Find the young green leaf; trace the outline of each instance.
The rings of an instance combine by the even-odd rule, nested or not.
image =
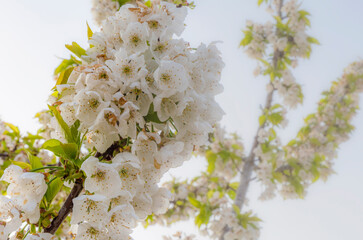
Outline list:
[[[50,204],[58,192],[59,192],[63,185],[63,181],[61,179],[57,178],[51,182],[48,186],[47,190],[45,194],[45,197],[48,203],[49,204]]]
[[[89,22],[86,22],[87,26],[87,36],[89,41],[92,37],[93,35],[93,32],[90,27],[88,23]]]
[[[56,85],[57,87],[57,85],[66,84],[68,81],[68,79],[72,72],[74,68],[75,67],[70,67],[66,69],[61,72],[57,80]]]
[[[46,149],[54,153],[56,156],[61,157],[68,160],[73,160],[77,158],[78,154],[78,145],[75,143],[70,143],[64,144],[58,140],[54,139],[49,139],[51,140],[47,140],[42,146],[43,149]]]
[[[67,49],[71,51],[73,53],[80,58],[81,58],[86,55],[86,50],[81,47],[80,45],[75,42],[72,42],[72,44],[67,44],[65,45]]]
[[[31,169],[33,169],[42,168],[43,166],[42,162],[41,164],[41,159],[39,157],[35,156],[28,151],[27,150],[27,155],[30,163],[31,165]]]
[[[215,164],[217,159],[217,155],[212,151],[208,150],[206,153],[206,157],[208,162],[208,166],[207,171],[210,175],[211,174],[214,172],[215,168]]]
[[[201,202],[196,199],[192,197],[188,197],[189,202],[190,202],[194,207],[199,208],[202,206]]]
[[[30,164],[23,162],[10,160],[12,164],[16,165],[22,168],[22,169],[26,169],[28,170],[32,169],[32,166]]]
[[[49,108],[52,112],[54,116],[57,120],[63,131],[66,139],[68,143],[76,142],[73,137],[70,129],[66,122],[64,121],[62,117],[58,111],[56,107],[48,105]]]

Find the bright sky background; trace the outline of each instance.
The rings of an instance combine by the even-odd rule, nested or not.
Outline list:
[[[37,111],[44,109],[48,93],[53,85],[52,72],[60,60],[56,57],[69,57],[63,44],[75,41],[86,46],[86,20],[95,29],[90,12],[91,0],[64,0],[60,1],[38,0],[14,0],[1,2],[0,13],[0,28],[1,32],[0,45],[0,115],[2,119],[20,126],[22,131],[32,131],[37,124],[33,117]],[[339,240],[343,239],[356,240],[363,239],[363,155],[363,113],[359,112],[354,121],[356,129],[349,142],[342,145],[335,166],[336,174],[325,183],[319,182],[310,188],[306,199],[285,201],[279,198],[266,202],[256,201],[260,188],[258,184],[253,185],[249,192],[250,206],[264,221],[262,225],[262,240]],[[187,16],[187,28],[183,36],[195,46],[201,42],[222,41],[220,46],[226,66],[221,79],[226,91],[217,98],[226,113],[223,123],[229,131],[237,132],[242,135],[246,146],[250,146],[252,137],[256,130],[259,107],[264,101],[266,80],[262,78],[255,79],[252,74],[256,63],[248,58],[238,46],[246,19],[250,19],[262,22],[266,20],[268,15],[262,8],[257,8],[256,0],[196,0],[197,8]],[[360,25],[363,21],[363,1],[355,0],[305,0],[302,6],[312,14],[311,20],[312,24],[311,34],[320,40],[321,46],[314,47],[311,59],[307,61],[301,61],[299,66],[294,72],[297,79],[303,86],[305,101],[303,106],[290,112],[290,126],[282,133],[285,141],[294,136],[302,123],[302,118],[315,110],[321,92],[329,87],[331,81],[340,76],[344,67],[363,56],[363,32]],[[204,164],[199,160],[193,159],[180,169],[173,171],[174,175],[184,178],[198,173]],[[146,231],[139,229],[134,234],[135,240],[160,240],[163,230],[159,227],[152,227]],[[181,223],[166,231],[182,230],[188,232],[196,232],[192,223]]]

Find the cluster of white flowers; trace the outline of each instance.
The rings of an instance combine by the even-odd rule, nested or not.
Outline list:
[[[224,239],[233,240],[257,240],[260,235],[260,230],[257,222],[252,223],[254,224],[248,224],[244,227],[236,216],[234,212],[230,210],[230,206],[221,206],[213,212],[214,217],[210,222],[209,232],[213,232],[210,234],[212,239],[220,239],[221,233],[224,232],[224,228],[228,225],[228,232],[224,235]]]
[[[289,69],[287,69],[283,71],[281,81],[276,81],[272,83],[273,87],[277,90],[279,95],[283,97],[283,103],[287,106],[291,108],[295,108],[300,104],[301,104],[303,100],[303,96],[301,87],[296,81],[295,77],[294,77]]]
[[[67,84],[57,85],[59,98],[50,97],[51,104],[56,106],[65,122],[70,126],[79,120],[80,124],[79,130],[86,135],[86,146],[90,149],[95,148],[101,155],[112,146],[118,144],[117,150],[123,149],[109,161],[90,156],[83,164],[81,168],[87,177],[84,184],[86,193],[73,200],[74,205],[71,224],[79,226],[76,232],[76,239],[127,239],[138,220],[143,221],[149,214],[161,214],[167,210],[172,196],[167,189],[158,187],[158,183],[165,172],[189,159],[194,148],[208,143],[208,135],[213,129],[213,125],[222,118],[223,112],[213,97],[224,89],[219,83],[222,69],[224,65],[214,43],[208,46],[202,44],[196,49],[191,48],[188,42],[174,37],[182,33],[187,12],[186,7],[178,7],[165,1],[159,4],[155,3],[150,7],[141,4],[137,7],[131,4],[123,5],[116,14],[103,21],[101,31],[94,33],[90,41],[91,46],[87,51],[84,64],[74,69],[69,78]],[[52,137],[65,142],[64,132],[54,116],[51,120]]]
[[[249,57],[257,59],[262,58],[265,54],[265,50],[266,52],[268,42],[267,38],[270,36],[274,36],[273,31],[273,24],[270,22],[263,24],[255,23],[249,20],[248,20],[246,24],[246,25],[249,30],[245,33],[248,34],[249,41],[245,44],[249,44],[245,50],[246,53]]]
[[[17,143],[12,137],[7,134],[6,134],[9,130],[9,129],[4,122],[0,120],[0,146],[2,151],[4,151],[1,153],[4,153],[8,151],[12,151],[17,148],[16,147]],[[3,163],[3,156],[0,156],[0,165],[4,164]],[[4,150],[6,149],[7,151]]]
[[[300,4],[295,0],[286,1],[280,0],[273,0],[270,13],[274,16],[276,23],[257,24],[249,22],[245,33],[245,37],[241,43],[246,49],[247,54],[251,57],[257,59],[260,63],[255,71],[255,75],[261,74],[270,76],[271,80],[267,85],[267,90],[271,97],[275,90],[280,96],[284,105],[276,104],[272,104],[266,109],[260,119],[261,128],[258,133],[257,140],[257,144],[252,154],[257,158],[255,170],[257,177],[266,190],[260,196],[261,199],[268,199],[273,197],[277,188],[275,183],[271,179],[281,178],[277,172],[275,175],[276,166],[284,166],[286,163],[285,151],[276,132],[276,127],[285,127],[287,124],[285,106],[289,108],[294,108],[301,104],[303,100],[302,88],[297,82],[290,69],[295,68],[298,62],[298,58],[304,58],[309,57],[311,50],[311,45],[319,41],[309,36],[306,32],[310,23],[308,17],[309,13],[300,9]],[[297,179],[290,178],[289,181],[284,181],[280,189],[284,196],[297,196],[302,195],[301,189],[297,195],[296,188],[302,189],[305,186],[300,186]],[[271,55],[274,57],[271,62],[267,57]]]
[[[217,125],[215,128],[212,143],[208,146],[208,150],[200,149],[198,154],[210,158],[215,158],[214,164],[214,168],[217,170],[213,172],[213,175],[223,179],[227,182],[231,182],[238,175],[239,171],[243,168],[244,162],[243,163],[244,153],[244,146],[240,138],[235,134],[231,134],[228,138],[225,129]]]
[[[243,166],[243,145],[234,133],[231,137],[227,137],[223,128],[216,126],[212,139],[212,143],[205,149],[201,148],[198,153],[207,158],[209,164],[207,172],[189,181],[173,181],[163,184],[166,188],[170,189],[173,194],[172,208],[162,216],[157,216],[151,223],[155,223],[163,225],[167,225],[193,217],[200,223],[199,230],[201,234],[207,236],[211,239],[219,239],[223,230],[226,225],[231,228],[225,239],[243,239],[257,239],[259,235],[258,221],[256,217],[248,218],[248,213],[244,216],[246,221],[242,223],[241,217],[241,213],[236,213],[233,207],[233,202],[236,192],[238,186],[238,182],[234,182]],[[202,219],[201,215],[208,215],[210,219]]]
[[[284,104],[294,109],[298,104],[302,103],[303,97],[300,85],[297,83],[288,66],[295,68],[298,62],[298,58],[304,58],[309,57],[311,50],[311,44],[318,43],[317,40],[307,35],[306,31],[310,23],[307,17],[308,13],[304,10],[300,10],[300,6],[296,0],[286,1],[282,6],[281,11],[279,11],[282,0],[272,2],[276,11],[272,11],[272,14],[277,14],[276,18],[276,24],[269,22],[265,24],[260,24],[247,21],[247,29],[245,32],[245,37],[240,44],[246,47],[245,51],[249,57],[259,60],[260,62],[254,72],[255,76],[262,74],[272,76],[271,81],[267,87],[268,91],[278,90],[279,95],[283,98]],[[271,55],[275,55],[274,63],[269,64],[265,58]]]
[[[306,33],[306,29],[310,23],[308,19],[306,18],[308,14],[306,11],[300,10],[300,5],[297,0],[286,1],[281,10],[284,15],[288,18],[287,25],[289,30],[293,32],[289,39],[292,43],[290,53],[292,57],[306,57],[306,53],[310,51],[309,37]],[[286,43],[285,47],[288,45]]]
[[[315,180],[320,177],[325,179],[333,172],[332,168],[334,159],[337,155],[337,148],[343,142],[347,141],[351,132],[355,128],[351,125],[351,121],[355,114],[359,104],[359,95],[363,90],[363,61],[352,63],[346,70],[342,77],[336,82],[334,82],[330,90],[319,104],[319,108],[316,114],[311,116],[306,119],[306,125],[299,134],[296,142],[285,147],[286,155],[287,159],[292,159],[296,160],[298,165],[301,169],[298,176],[305,185],[309,185]]]
[[[255,150],[255,154],[259,159],[258,168],[256,172],[258,178],[262,183],[266,190],[261,194],[261,199],[268,199],[274,197],[277,189],[284,198],[296,198],[306,195],[306,188],[319,178],[326,179],[329,175],[333,173],[333,160],[337,155],[337,147],[349,138],[349,134],[354,128],[350,122],[352,118],[355,114],[359,103],[359,95],[363,90],[363,61],[352,63],[346,70],[343,76],[336,82],[334,82],[330,90],[325,93],[325,97],[320,101],[318,111],[314,114],[309,115],[305,120],[306,124],[300,131],[296,139],[292,141],[283,147],[275,132],[271,128],[269,131],[263,130],[260,131],[258,140],[260,144]],[[268,148],[262,144],[268,142]]]
[[[277,50],[281,52],[285,51],[288,46],[289,48],[289,57],[297,58],[298,57],[306,57],[307,52],[310,51],[309,37],[306,33],[306,29],[309,23],[306,17],[307,13],[299,9],[300,6],[296,0],[286,1],[281,10],[281,14],[283,14],[284,21],[282,21],[281,17],[277,16],[278,22],[277,26],[271,22],[268,22],[264,24],[255,23],[249,20],[246,25],[248,30],[244,32],[248,38],[241,42],[242,45],[247,45],[245,52],[252,58],[259,59],[265,56],[270,44],[273,50]],[[275,1],[274,6],[277,10],[279,7],[280,1]],[[271,11],[273,15],[276,11]]]
[[[33,150],[34,155],[35,155],[45,162],[52,160],[53,156],[48,152],[40,148],[43,141],[42,136],[38,135],[33,135],[29,133],[25,136],[21,135],[19,129],[15,126],[9,123],[6,123],[0,120],[0,170],[3,165],[4,168],[10,164],[5,164],[7,161],[12,160],[16,162],[28,162],[28,156],[26,151]],[[0,184],[0,190],[2,187]],[[42,134],[43,132],[41,129]]]
[[[116,1],[110,0],[92,0],[92,9],[91,9],[95,23],[99,26],[101,26],[102,22],[103,21],[109,17],[115,14],[120,7],[119,2],[115,0]]]
[[[266,200],[271,198],[275,196],[274,194],[275,186],[271,180],[271,175],[274,169],[274,163],[281,165],[284,161],[284,152],[280,149],[282,148],[280,139],[276,134],[273,128],[267,129],[261,129],[258,134],[258,146],[254,150],[254,154],[259,160],[256,170],[256,175],[264,189],[260,196],[260,200]],[[266,144],[268,144],[268,149],[266,148]]]
[[[4,172],[1,178],[1,180],[9,183],[7,190],[7,196],[0,196],[0,220],[2,224],[0,224],[0,239],[6,239],[13,232],[17,230],[22,224],[22,222],[27,221],[34,224],[39,220],[40,214],[40,210],[39,208],[40,202],[44,195],[47,189],[47,185],[45,182],[44,175],[39,173],[27,172],[23,172],[23,169],[15,165],[10,165]]]

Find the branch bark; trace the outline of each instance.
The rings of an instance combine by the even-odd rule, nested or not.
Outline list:
[[[260,130],[264,128],[266,124],[264,123],[259,126],[255,135],[251,149],[243,167],[242,172],[240,178],[240,183],[238,187],[234,204],[239,207],[241,211],[246,200],[246,196],[253,171],[255,164],[255,155],[254,151],[258,145],[258,134]],[[276,71],[279,59],[283,56],[283,52],[276,49],[274,52],[272,62],[273,67]],[[275,89],[268,93],[265,103],[264,110],[270,109],[272,104]],[[225,235],[229,230],[229,226],[225,224],[223,231],[221,235],[220,240],[225,240]],[[279,5],[277,11],[278,16],[281,18],[282,14],[281,10],[283,5],[284,0],[280,0]]]
[[[75,182],[74,186],[72,189],[70,194],[64,203],[59,212],[57,217],[54,218],[49,227],[44,230],[45,234],[46,233],[54,234],[60,226],[64,220],[72,210],[73,206],[73,199],[79,196],[79,195],[83,189],[83,180],[78,178]]]

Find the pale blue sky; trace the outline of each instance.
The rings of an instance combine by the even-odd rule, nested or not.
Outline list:
[[[59,62],[57,58],[69,56],[63,44],[76,41],[82,45],[86,43],[86,20],[95,30],[90,12],[90,0],[67,0],[57,1],[35,0],[2,1],[0,11],[0,56],[0,115],[3,120],[12,122],[25,131],[30,131],[37,125],[33,117],[37,111],[44,109],[49,90],[53,86],[52,71]],[[305,200],[285,201],[278,198],[272,201],[262,202],[256,200],[260,189],[258,185],[253,185],[250,192],[250,207],[264,220],[261,239],[266,240],[339,240],[343,239],[356,240],[363,239],[363,176],[362,172],[363,166],[363,113],[359,112],[354,122],[357,128],[349,142],[342,145],[335,166],[336,174],[325,183],[319,182],[309,189],[309,194]],[[241,134],[247,147],[249,146],[257,125],[260,104],[264,102],[266,80],[262,78],[255,79],[252,74],[256,63],[248,58],[238,46],[246,19],[265,21],[268,15],[262,8],[257,8],[256,0],[196,0],[197,8],[189,13],[187,20],[187,28],[183,36],[195,46],[201,42],[222,41],[220,46],[226,66],[223,72],[224,93],[217,98],[227,114],[222,121],[229,131],[236,131]],[[296,78],[302,83],[305,96],[304,106],[290,112],[290,125],[283,134],[283,139],[287,140],[295,135],[305,115],[314,111],[321,92],[329,87],[331,81],[340,76],[344,67],[363,56],[363,32],[360,25],[363,21],[363,1],[357,0],[305,0],[302,6],[311,13],[312,28],[309,32],[320,40],[321,45],[314,48],[310,60],[301,62],[300,66],[294,71]],[[182,177],[196,175],[203,165],[200,161],[193,159],[180,169],[172,171],[176,175]],[[158,227],[145,230],[139,229],[134,235],[136,240],[144,239],[159,240],[162,230]],[[182,223],[166,231],[182,230],[190,232],[196,231],[191,223]]]

